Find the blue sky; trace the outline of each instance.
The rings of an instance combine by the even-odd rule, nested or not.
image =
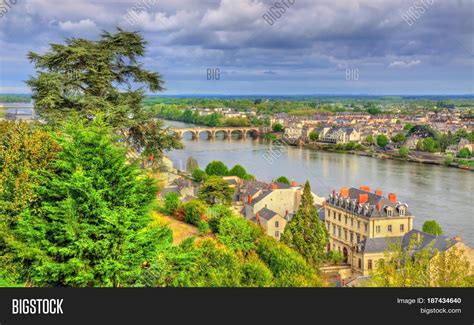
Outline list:
[[[97,38],[102,28],[111,31],[117,26],[131,31],[140,31],[149,43],[146,57],[142,60],[146,68],[162,73],[165,80],[166,94],[275,94],[474,94],[473,0],[283,0],[276,1],[256,0],[136,0],[132,1],[66,0],[18,0],[0,18],[0,93],[29,93],[24,81],[35,72],[26,57],[27,51],[46,52],[50,43],[60,43],[67,37]],[[263,17],[277,1],[285,9],[280,18],[269,24]],[[220,80],[207,80],[207,69],[220,68]],[[355,78],[346,78],[351,73],[355,74]]]

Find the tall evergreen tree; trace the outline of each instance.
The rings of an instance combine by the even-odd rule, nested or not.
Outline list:
[[[41,173],[42,185],[36,189],[41,201],[37,209],[26,209],[22,215],[18,224],[18,234],[28,248],[17,247],[29,270],[29,282],[35,286],[123,286],[136,285],[143,264],[155,258],[161,245],[171,245],[171,231],[166,228],[152,226],[149,214],[150,205],[155,197],[157,189],[152,179],[146,176],[134,165],[127,164],[125,156],[126,149],[118,146],[113,140],[107,127],[96,120],[92,125],[86,127],[78,123],[66,127],[58,137],[62,149],[52,166],[52,170]]]
[[[305,257],[308,262],[314,264],[319,264],[322,260],[324,258],[326,246],[329,239],[329,235],[326,228],[320,219],[316,208],[314,202],[310,187],[308,180],[305,184],[300,205],[296,214],[287,225],[281,238],[281,241],[298,252]]]
[[[127,32],[119,29],[116,33],[103,32],[100,39],[96,41],[78,38],[66,39],[65,44],[51,44],[51,50],[42,55],[32,52],[28,54],[29,60],[35,64],[37,75],[26,82],[32,89],[35,108],[41,117],[53,125],[63,121],[67,116],[74,115],[90,119],[101,113],[105,117],[105,121],[121,136],[122,140],[148,156],[154,155],[158,158],[164,151],[181,147],[179,140],[164,128],[162,122],[151,119],[152,112],[143,108],[142,102],[145,95],[143,86],[133,90],[132,85],[144,86],[153,92],[164,90],[160,74],[143,69],[139,59],[144,56],[146,43],[142,36],[135,32]]]

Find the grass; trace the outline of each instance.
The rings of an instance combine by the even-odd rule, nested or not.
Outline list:
[[[173,244],[178,245],[186,239],[194,236],[198,236],[199,232],[197,227],[164,215],[158,212],[154,212],[153,215],[157,221],[166,223],[173,231]]]

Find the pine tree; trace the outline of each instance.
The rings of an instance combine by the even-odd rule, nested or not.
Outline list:
[[[125,149],[114,143],[109,129],[97,121],[87,128],[79,123],[68,125],[62,133],[57,136],[62,149],[53,165],[53,170],[41,173],[42,183],[36,190],[42,202],[37,209],[26,209],[18,225],[18,236],[23,239],[24,247],[18,247],[30,274],[29,282],[35,286],[123,286],[136,285],[143,264],[155,258],[159,247],[171,243],[171,231],[166,228],[152,226],[149,211],[156,194],[156,187],[152,179],[146,176],[134,165],[126,164]]]
[[[315,206],[310,187],[309,182],[306,182],[304,188],[300,205],[296,214],[287,225],[281,238],[281,241],[298,252],[305,257],[308,262],[314,264],[320,264],[323,258],[324,258],[326,246],[329,239],[329,235],[326,228],[319,218],[319,215]]]

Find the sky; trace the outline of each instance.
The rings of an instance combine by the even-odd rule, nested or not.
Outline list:
[[[113,31],[117,27],[132,31],[140,31],[148,43],[147,52],[142,61],[145,68],[162,73],[167,95],[201,94],[242,95],[263,94],[276,95],[309,94],[427,95],[474,94],[474,47],[473,42],[474,0],[464,0],[246,0],[0,0],[0,93],[30,93],[24,82],[36,72],[26,56],[29,51],[43,53],[47,51],[51,43],[61,43],[67,38],[98,39],[102,29]],[[209,80],[208,71],[219,71],[219,78]]]

